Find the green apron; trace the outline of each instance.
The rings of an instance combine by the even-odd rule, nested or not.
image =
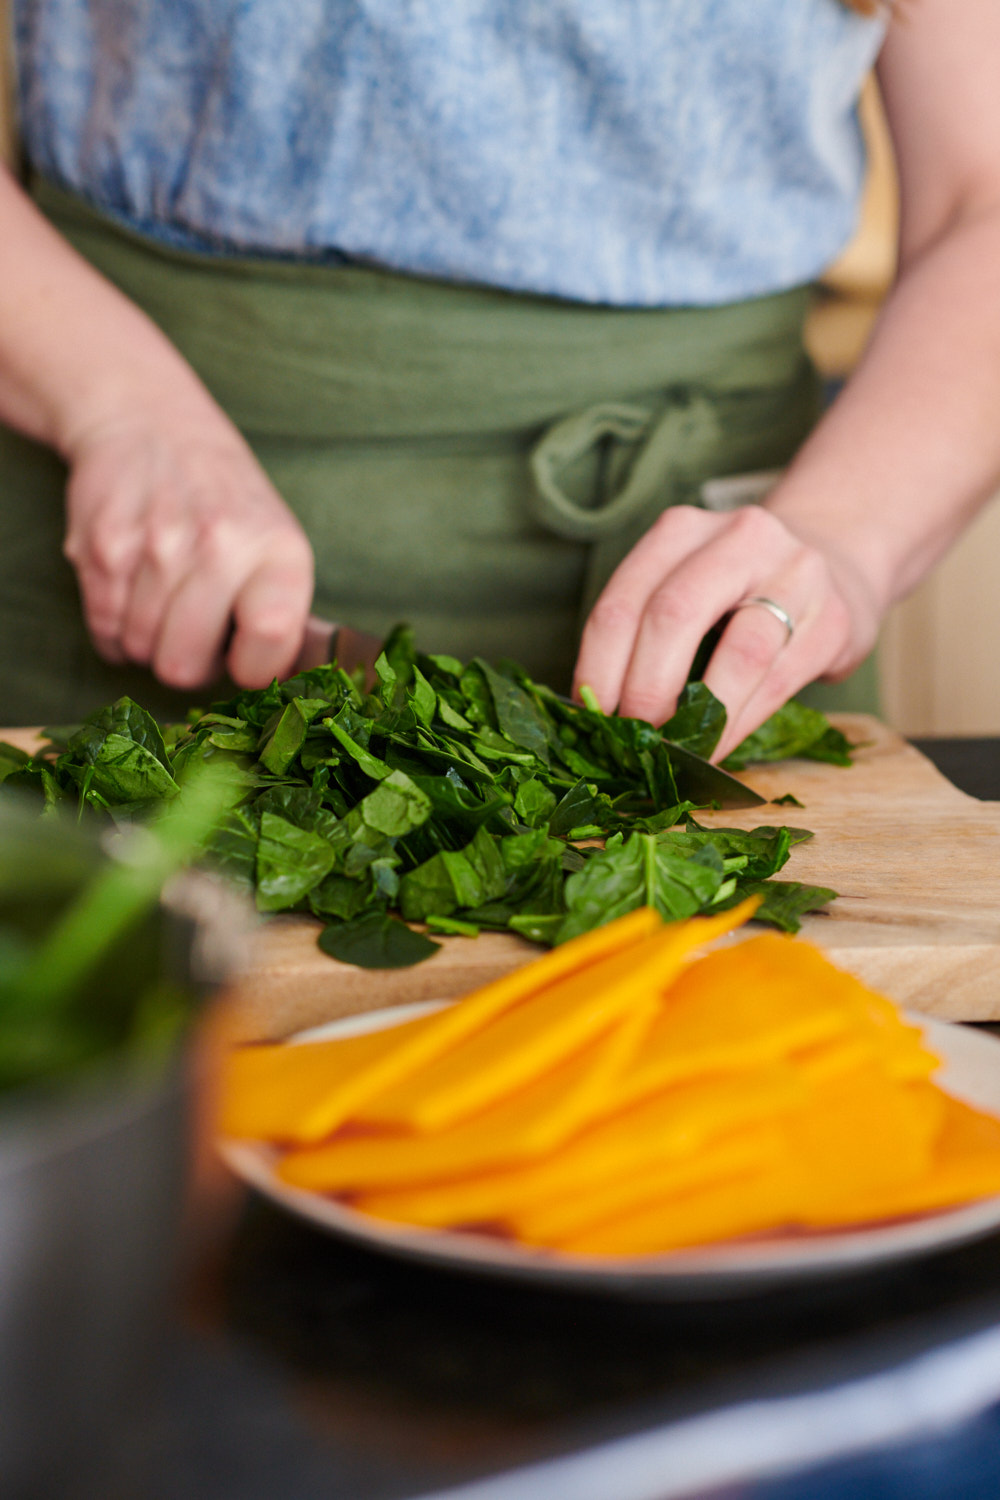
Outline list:
[[[158,323],[240,429],[313,542],[317,568],[315,612],[378,634],[407,619],[425,650],[512,657],[558,688],[569,682],[583,615],[617,562],[667,504],[696,501],[706,478],[781,466],[816,420],[818,385],[801,343],[806,289],[710,309],[637,310],[587,306],[414,278],[367,267],[199,256],[133,234],[44,182],[34,195],[53,223],[79,251]],[[163,715],[178,715],[190,697],[168,692],[143,670],[108,667],[91,649],[81,619],[74,575],[62,557],[64,468],[49,451],[0,428],[0,699],[7,722],[68,722],[126,691]],[[856,690],[852,706],[872,706],[870,691]]]

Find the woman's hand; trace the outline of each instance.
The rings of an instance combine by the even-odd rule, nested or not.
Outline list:
[[[313,557],[306,536],[239,434],[206,397],[192,410],[129,414],[75,434],[66,454],[70,469],[65,553],[77,572],[87,624],[96,647],[109,662],[131,661],[148,665],[160,680],[178,689],[196,689],[219,677],[224,662],[234,680],[244,687],[260,687],[292,670],[302,642],[313,589]]]
[[[193,690],[217,677],[224,663],[242,686],[259,687],[292,668],[302,643],[312,592],[314,560],[306,537],[237,430],[160,328],[78,255],[40,214],[7,170],[0,168],[0,419],[63,455],[69,470],[66,554],[77,571],[89,630],[107,660],[146,663],[165,683]]]
[[[620,564],[597,601],[585,627],[575,674],[575,686],[590,685],[603,709],[661,724],[671,715],[702,637],[717,623],[730,615],[703,678],[727,709],[727,727],[715,753],[720,759],[802,686],[817,677],[836,681],[854,668],[874,645],[879,613],[862,580],[833,549],[804,541],[764,506],[749,506],[724,515],[682,505],[666,511]],[[735,608],[753,595],[770,599],[789,615],[794,627],[792,636],[778,617],[764,607]]]
[[[878,67],[900,182],[899,274],[859,366],[764,506],[722,516],[680,507],[665,514],[622,563],[598,601],[585,630],[575,681],[591,685],[603,706],[661,722],[669,715],[703,633],[748,595],[765,595],[787,611],[795,626],[793,637],[765,608],[746,608],[732,616],[704,677],[727,706],[730,719],[717,753],[724,755],[787,697],[815,676],[838,679],[870,650],[881,614],[917,584],[1000,483],[1000,100],[994,63],[1000,49],[1000,9],[995,0],[925,0],[893,11]]]

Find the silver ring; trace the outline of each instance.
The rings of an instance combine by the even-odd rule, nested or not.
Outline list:
[[[794,633],[795,627],[794,621],[786,610],[776,602],[768,597],[755,595],[746,597],[734,606],[733,613],[741,609],[753,606],[759,606],[768,610],[784,627],[787,633],[785,645],[790,641]]]

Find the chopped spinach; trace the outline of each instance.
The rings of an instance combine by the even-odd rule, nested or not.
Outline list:
[[[795,756],[846,766],[851,764],[851,746],[842,732],[832,726],[821,712],[792,700],[774,713],[764,724],[737,746],[723,762],[725,769],[738,770],[753,762],[773,762]]]
[[[417,652],[410,630],[400,625],[386,639],[373,690],[332,663],[258,691],[244,691],[165,730],[127,697],[58,735],[34,758],[0,745],[0,800],[11,787],[32,787],[44,807],[123,821],[152,818],[206,762],[225,769],[231,789],[228,805],[201,846],[203,860],[255,895],[259,910],[308,912],[325,922],[320,947],[348,962],[390,967],[421,960],[435,948],[389,912],[447,933],[512,930],[544,943],[560,942],[645,903],[670,920],[722,907],[760,889],[765,898],[757,916],[789,930],[832,893],[771,880],[805,832],[787,828],[725,829],[700,827],[671,744],[708,756],[725,728],[725,710],[702,682],[688,683],[672,719],[660,730],[643,721],[604,714],[588,692],[582,705],[567,703],[512,662],[460,661]],[[821,715],[791,702],[736,750],[727,765],[797,754],[842,761],[846,743]]]
[[[330,956],[342,962],[370,969],[387,969],[408,967],[431,957],[441,946],[385,912],[375,912],[323,928],[318,940],[320,948]]]

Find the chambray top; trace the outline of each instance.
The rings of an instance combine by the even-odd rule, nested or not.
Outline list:
[[[858,17],[837,0],[14,0],[21,122],[28,159],[46,175],[141,231],[195,249],[318,257],[340,254],[419,274],[595,302],[641,306],[720,303],[775,291],[810,280],[831,260],[853,229],[863,164],[855,107],[859,84],[883,40],[884,22]]]

